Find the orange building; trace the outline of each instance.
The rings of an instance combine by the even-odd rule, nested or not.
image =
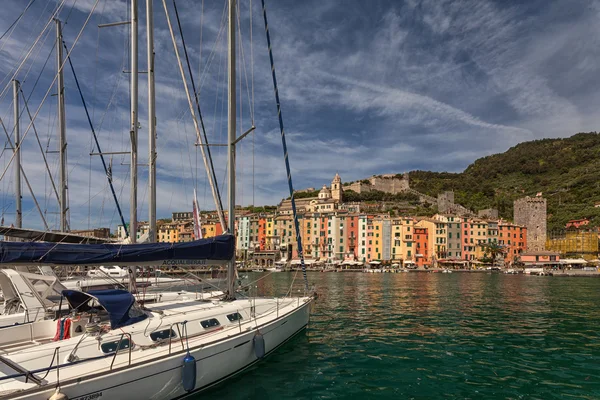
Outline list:
[[[429,264],[429,252],[428,245],[429,237],[427,228],[414,226],[413,238],[415,247],[415,257],[417,265],[421,267]]]
[[[519,258],[521,254],[527,251],[527,227],[517,225],[504,221],[500,221],[498,224],[498,243],[504,247],[505,251],[504,257],[505,259],[505,263],[513,263]]]
[[[260,217],[258,221],[258,243],[261,251],[264,251],[266,248],[266,227],[267,223],[266,218],[262,217]]]

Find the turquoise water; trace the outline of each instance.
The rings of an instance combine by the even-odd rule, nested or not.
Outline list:
[[[337,399],[341,398],[408,399],[599,399],[600,393],[600,279],[543,277],[516,275],[459,273],[449,274],[412,273],[396,274],[334,273],[311,273],[308,280],[316,284],[320,296],[315,304],[309,329],[246,372],[197,397],[227,399]],[[258,284],[259,293],[267,294],[282,293],[292,280],[292,273],[277,273],[269,276]],[[250,274],[250,279],[256,279],[261,274]]]

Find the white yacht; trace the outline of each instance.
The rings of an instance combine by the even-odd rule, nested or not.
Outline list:
[[[229,218],[227,234],[185,243],[156,243],[121,245],[75,245],[32,242],[0,242],[0,262],[9,265],[119,265],[123,266],[198,265],[228,265],[227,292],[221,300],[182,300],[157,304],[148,309],[140,306],[130,292],[118,289],[85,292],[66,289],[61,292],[70,310],[68,316],[5,328],[0,336],[0,399],[151,399],[176,399],[201,391],[237,374],[259,361],[308,326],[312,298],[304,269],[304,295],[300,297],[268,298],[240,298],[235,289],[235,218]],[[228,0],[228,77],[229,87],[228,122],[228,216],[235,216],[235,145],[244,135],[236,138],[235,42],[236,0]],[[180,59],[166,4],[163,0],[169,29],[178,61]],[[195,119],[193,103],[185,87],[191,113]],[[298,248],[302,249],[299,228],[296,222]],[[132,15],[137,15],[136,1],[131,0]],[[287,176],[291,175],[286,151],[285,156]],[[281,136],[285,150],[285,136],[281,125]],[[271,52],[269,33],[266,28],[268,48]],[[185,83],[185,75],[180,62],[179,68]],[[264,21],[267,29],[266,11],[263,6]],[[132,30],[137,24],[136,19],[131,19]],[[137,76],[137,68],[132,67],[132,76]],[[279,121],[282,125],[281,112],[278,108]],[[270,66],[276,84],[274,67]],[[292,196],[293,188],[290,180],[289,187]]]
[[[149,310],[142,310],[129,292],[121,290],[109,290],[90,293],[66,290],[64,294],[73,312],[69,317],[58,321],[49,320],[37,322],[35,329],[22,325],[5,329],[0,337],[0,398],[23,399],[47,399],[57,391],[71,398],[108,398],[123,399],[176,398],[211,386],[257,362],[306,327],[308,322],[311,298],[280,298],[243,299],[228,302],[218,301],[183,301],[158,304]]]

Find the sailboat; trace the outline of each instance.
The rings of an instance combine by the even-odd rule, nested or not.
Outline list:
[[[303,297],[263,298],[237,298],[235,287],[235,169],[235,40],[236,0],[229,0],[228,20],[229,32],[228,183],[228,233],[217,237],[185,243],[149,243],[125,245],[80,245],[35,243],[0,243],[0,264],[19,265],[98,265],[115,263],[120,265],[203,264],[228,264],[228,289],[225,297],[218,301],[184,301],[164,302],[149,308],[140,306],[130,292],[118,289],[85,292],[63,289],[62,294],[70,310],[68,316],[7,328],[0,334],[0,398],[21,399],[80,399],[84,398],[171,399],[184,397],[211,387],[255,364],[307,327],[313,298],[307,289]],[[168,13],[167,20],[173,37]]]

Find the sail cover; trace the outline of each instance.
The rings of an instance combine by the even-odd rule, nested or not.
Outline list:
[[[41,265],[162,265],[168,266],[187,265],[223,264],[233,258],[235,250],[235,241],[233,235],[223,235],[215,237],[182,243],[113,244],[63,244],[40,242],[0,242],[0,264]]]

